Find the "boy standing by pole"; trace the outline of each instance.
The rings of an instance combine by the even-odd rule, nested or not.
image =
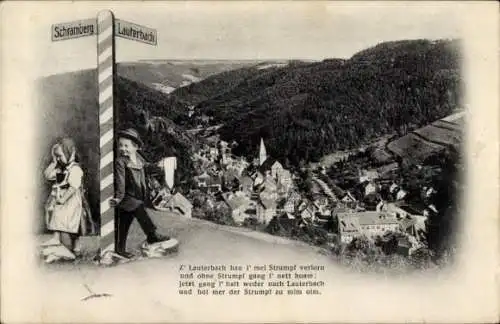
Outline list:
[[[145,202],[147,198],[146,168],[160,168],[160,166],[156,166],[147,162],[137,151],[144,145],[136,130],[130,129],[118,132],[118,157],[115,162],[115,175],[116,187],[115,198],[110,200],[110,207],[117,207],[117,215],[115,223],[116,237],[115,252],[120,255],[126,258],[130,258],[134,256],[126,251],[126,242],[131,223],[136,218],[146,236],[146,240],[148,244],[169,240],[169,237],[157,233],[156,227],[152,221],[145,208]]]

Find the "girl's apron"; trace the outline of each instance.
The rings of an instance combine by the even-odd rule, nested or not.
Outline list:
[[[56,231],[60,231],[74,234],[85,235],[95,235],[97,231],[95,224],[92,220],[89,205],[84,195],[83,186],[77,187],[74,194],[63,204],[56,204],[57,199],[61,197],[67,192],[70,187],[68,180],[71,168],[77,163],[70,163],[62,174],[63,180],[53,185],[51,194],[47,202],[46,209],[46,223],[49,230]]]

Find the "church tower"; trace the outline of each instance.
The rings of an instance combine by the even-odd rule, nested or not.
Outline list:
[[[259,154],[259,165],[262,165],[267,158],[266,148],[265,147],[263,139],[261,138]]]

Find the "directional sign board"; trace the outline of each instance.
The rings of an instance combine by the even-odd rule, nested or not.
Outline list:
[[[157,45],[157,30],[153,29],[118,19],[115,19],[115,35],[120,37],[145,43],[151,45]]]
[[[52,41],[56,41],[88,36],[96,35],[97,31],[97,21],[94,17],[94,19],[89,19],[57,24],[52,25]]]

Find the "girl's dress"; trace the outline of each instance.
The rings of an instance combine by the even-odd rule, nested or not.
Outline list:
[[[82,169],[77,163],[73,162],[62,171],[57,172],[55,176],[55,183],[52,187],[52,190],[46,205],[46,220],[47,228],[52,231],[58,231],[75,234],[84,235],[93,235],[96,229],[92,221],[89,206],[84,194],[82,183],[83,173]],[[63,204],[58,204],[57,200],[65,194],[71,188],[75,189],[74,194]]]

